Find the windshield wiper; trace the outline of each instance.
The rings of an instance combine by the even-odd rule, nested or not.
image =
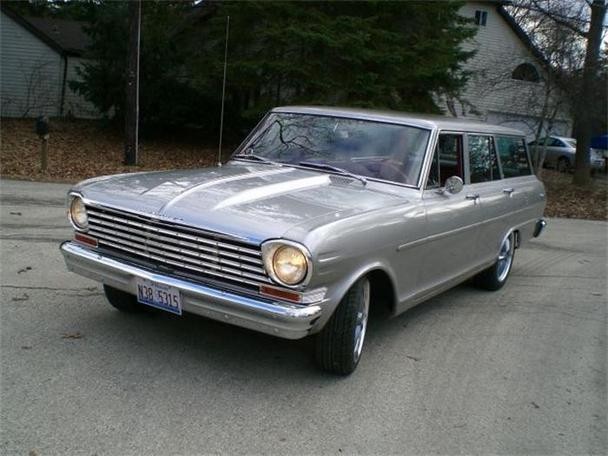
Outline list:
[[[231,157],[234,158],[244,160],[255,161],[268,164],[277,164],[277,163],[262,156],[257,155],[249,153],[244,154],[240,153],[242,154],[236,154]]]
[[[323,163],[305,162],[300,162],[299,165],[305,167],[317,169],[322,170],[326,170],[333,171],[341,175],[347,176],[360,181],[363,185],[367,185],[367,179],[364,177],[350,172],[344,169],[327,164]]]

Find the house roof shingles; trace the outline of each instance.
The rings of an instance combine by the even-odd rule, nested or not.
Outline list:
[[[84,30],[84,23],[80,21],[52,18],[26,17],[19,15],[1,3],[3,13],[4,13],[58,52],[62,54],[79,56],[83,54],[91,42],[90,38]]]

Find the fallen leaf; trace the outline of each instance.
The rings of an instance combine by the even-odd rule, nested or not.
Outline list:
[[[63,339],[80,339],[84,337],[80,332],[75,332],[73,333],[63,333],[62,336]]]

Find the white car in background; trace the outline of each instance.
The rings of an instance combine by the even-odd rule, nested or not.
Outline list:
[[[546,154],[544,162],[545,167],[554,168],[561,172],[566,172],[574,167],[576,150],[576,139],[567,137],[555,136],[549,136],[542,138],[537,142],[533,141],[528,144],[530,149],[531,155],[535,156],[537,147],[542,149],[546,143]],[[590,165],[592,169],[604,169],[605,160],[601,151],[594,149],[590,149]]]

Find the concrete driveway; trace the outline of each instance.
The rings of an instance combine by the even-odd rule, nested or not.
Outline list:
[[[98,284],[66,272],[57,244],[71,235],[64,209],[65,185],[2,181],[1,234],[1,453],[34,455],[69,454],[149,455],[210,453],[339,454],[367,453],[424,454],[494,453],[523,454],[603,454],[607,453],[606,327],[607,223],[552,219],[545,235],[518,251],[510,282],[499,292],[489,294],[464,284],[394,319],[377,318],[371,323],[365,354],[356,373],[345,379],[318,373],[312,362],[310,340],[285,341],[193,316],[151,315],[123,315],[107,305]]]

